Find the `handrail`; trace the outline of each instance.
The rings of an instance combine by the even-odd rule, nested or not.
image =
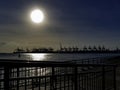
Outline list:
[[[89,66],[97,66],[95,67],[104,66],[118,66],[115,64],[80,64],[74,63],[60,62],[46,61],[37,62],[35,61],[30,62],[32,61],[28,62],[0,62],[0,67],[6,66],[13,67],[31,67],[35,66],[36,67],[41,67],[39,66],[44,67],[49,67],[53,66],[58,67],[76,67],[80,66],[84,67]]]

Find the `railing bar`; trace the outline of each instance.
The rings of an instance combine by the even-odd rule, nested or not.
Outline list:
[[[46,82],[46,75],[45,77],[45,90],[46,90],[47,87]],[[46,66],[45,68],[45,75],[46,73]]]
[[[71,88],[71,82],[70,84],[71,80],[69,75],[68,77],[68,89],[70,90]]]
[[[95,82],[95,77],[96,79],[95,73],[93,73],[94,77],[93,84],[94,82],[93,86],[93,90],[95,90],[95,85],[96,87]]]
[[[81,86],[82,90],[83,90],[83,82],[84,78],[83,80],[83,74],[81,74],[81,76],[82,80],[81,78],[82,88]]]
[[[105,90],[105,66],[102,66],[102,90]]]
[[[101,84],[100,89],[101,90],[103,89],[103,79],[102,81],[103,76],[102,78],[101,76],[100,84]],[[101,75],[102,76],[103,73],[101,73]]]
[[[78,67],[74,67],[74,78],[75,90],[78,90],[78,84],[77,86],[78,82],[77,84],[77,79]]]
[[[62,90],[62,85],[61,87],[62,80],[62,76],[60,76],[60,90]]]
[[[88,73],[88,75],[89,87],[88,86],[89,90],[91,90],[91,73]]]
[[[102,82],[100,81],[103,81],[98,79],[97,82],[98,82],[97,86],[98,90],[103,90],[98,86],[102,86]],[[102,74],[100,78],[102,79]],[[101,73],[102,73],[102,72],[101,71]],[[99,78],[99,77],[98,76],[98,78]]]
[[[12,67],[10,68],[18,67],[33,67],[33,66],[37,67],[41,66],[42,68],[42,66],[47,67],[53,67],[51,66],[58,67],[72,67],[76,66],[79,67],[77,66],[85,67],[89,65],[92,66],[100,67],[101,66],[115,66],[117,65],[109,64],[82,64],[68,63],[49,63],[45,62],[47,63],[28,63],[30,64],[26,63],[8,63],[10,64],[12,65],[7,67]],[[1,62],[0,65],[1,66],[8,66],[6,65],[7,63],[5,65],[3,62],[3,65],[1,65]]]
[[[86,73],[84,76],[84,87],[86,90]]]
[[[98,75],[96,74],[97,75],[96,82],[96,89],[98,90],[102,90],[98,87],[100,86],[101,86],[101,85],[100,81],[102,80],[99,80],[100,77],[98,77],[99,74],[98,72]],[[101,73],[102,73],[102,72],[101,71]],[[98,79],[97,79],[97,78],[98,78]]]
[[[82,74],[80,74],[80,89],[82,90]]]
[[[57,89],[58,79],[57,81],[57,76],[54,76],[54,89],[56,90]],[[57,70],[57,68],[55,69]],[[56,72],[55,74],[57,74]],[[59,71],[57,71],[57,72],[58,72]]]
[[[80,75],[78,75],[78,89],[80,90]]]
[[[94,73],[91,73],[91,77],[92,87],[91,85],[92,89],[93,90],[94,90]]]
[[[92,73],[92,90],[94,90],[94,73]]]
[[[95,90],[95,78],[96,80],[95,71],[93,74],[94,78],[93,79],[93,90]]]
[[[114,73],[113,71],[114,75],[114,82],[113,80],[114,84],[114,90],[116,90],[116,67],[114,65],[113,69]]]
[[[89,87],[89,79],[88,78],[89,74],[86,75],[86,79],[87,83],[86,81],[87,85],[87,90],[89,89],[88,85]]]
[[[26,67],[24,67],[25,71],[24,69],[25,79],[25,90],[27,90],[27,86],[26,77]]]
[[[52,79],[51,81],[52,77],[52,73],[53,75],[52,71],[52,67],[50,68],[51,76],[50,78],[49,76],[50,82],[49,80],[50,84],[50,90],[53,88],[51,87],[52,85]]]
[[[32,90],[34,90],[34,83],[32,78]]]
[[[38,86],[39,90],[42,89],[39,87],[41,87],[40,83],[41,85],[41,78],[39,76],[39,85]]]
[[[64,74],[64,90],[66,90],[66,78]]]
[[[69,90],[69,74],[66,79],[67,79],[67,90]]]
[[[4,90],[9,90],[9,67],[4,67]]]
[[[54,79],[55,71],[55,67],[52,66],[52,75],[51,80],[50,84],[51,82],[51,86],[50,90],[53,90],[54,88],[54,82],[55,84]]]
[[[89,74],[90,73],[86,74],[86,86],[87,90],[89,90]]]
[[[98,82],[101,80],[97,79],[96,78],[97,86],[96,84],[97,88],[96,86],[97,90],[99,90],[98,87],[99,83],[101,87],[101,83]],[[98,79],[99,77],[98,78],[99,74],[99,72],[98,75],[96,73],[97,77]],[[102,72],[101,71],[101,73],[102,73]],[[101,77],[101,79],[102,79],[102,78]]]
[[[17,85],[17,90],[19,90],[19,79],[17,79]],[[19,68],[17,66],[17,78],[19,77]]]
[[[95,78],[96,76],[95,81],[95,90],[97,90],[97,79],[98,81],[97,77],[97,73],[95,73]]]

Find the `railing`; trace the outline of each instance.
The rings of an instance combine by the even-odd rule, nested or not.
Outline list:
[[[0,90],[116,90],[116,66],[114,65],[96,64],[79,64],[72,62],[50,62],[46,61],[42,62],[34,62],[14,61],[15,62],[10,61],[4,62],[6,61],[2,61],[1,63],[0,61]]]
[[[77,60],[69,60],[65,62],[71,62],[81,64],[102,64],[109,63],[108,59],[109,61],[110,58],[114,58],[112,56],[110,57],[100,57],[90,58]]]

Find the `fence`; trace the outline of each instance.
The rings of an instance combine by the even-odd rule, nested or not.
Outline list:
[[[72,62],[51,62],[47,61],[41,62],[32,62],[16,61],[4,61],[0,62],[0,90],[116,90],[116,66],[114,65],[96,64],[79,64]]]

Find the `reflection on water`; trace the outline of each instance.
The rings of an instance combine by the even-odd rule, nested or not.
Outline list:
[[[96,53],[98,54],[92,53],[88,53],[84,54],[80,53],[76,54],[78,53],[74,54],[76,53],[71,54],[67,54],[61,53],[63,54],[55,53],[21,53],[20,56],[20,58],[18,54],[14,54],[10,53],[12,54],[0,54],[0,59],[3,60],[1,59],[5,59],[9,60],[7,59],[14,60],[23,60],[36,61],[34,60],[41,61],[63,61],[74,60],[78,60],[92,58],[105,57],[120,56],[120,53],[116,54],[108,53],[102,53],[104,54],[100,53]]]
[[[46,59],[46,55],[48,54],[43,53],[39,54],[35,53],[37,54],[29,54],[29,56],[32,60],[39,61],[44,61]]]
[[[58,54],[54,53],[24,53],[26,54],[21,54],[21,56],[22,57],[18,58],[18,55],[19,54],[15,54],[14,56],[9,57],[7,57],[7,58],[11,58],[11,57],[16,59],[17,58],[20,59],[20,60],[24,60],[39,61],[65,61],[74,60],[78,60],[92,58],[109,57],[116,56],[120,55],[120,54],[108,54],[110,53],[103,54],[99,53],[101,54],[97,53],[99,54],[90,53],[92,54],[84,54],[80,53],[76,54],[65,54],[61,53],[63,54],[56,53]],[[15,55],[17,56],[17,57],[15,57]],[[6,58],[5,56],[4,57]]]

